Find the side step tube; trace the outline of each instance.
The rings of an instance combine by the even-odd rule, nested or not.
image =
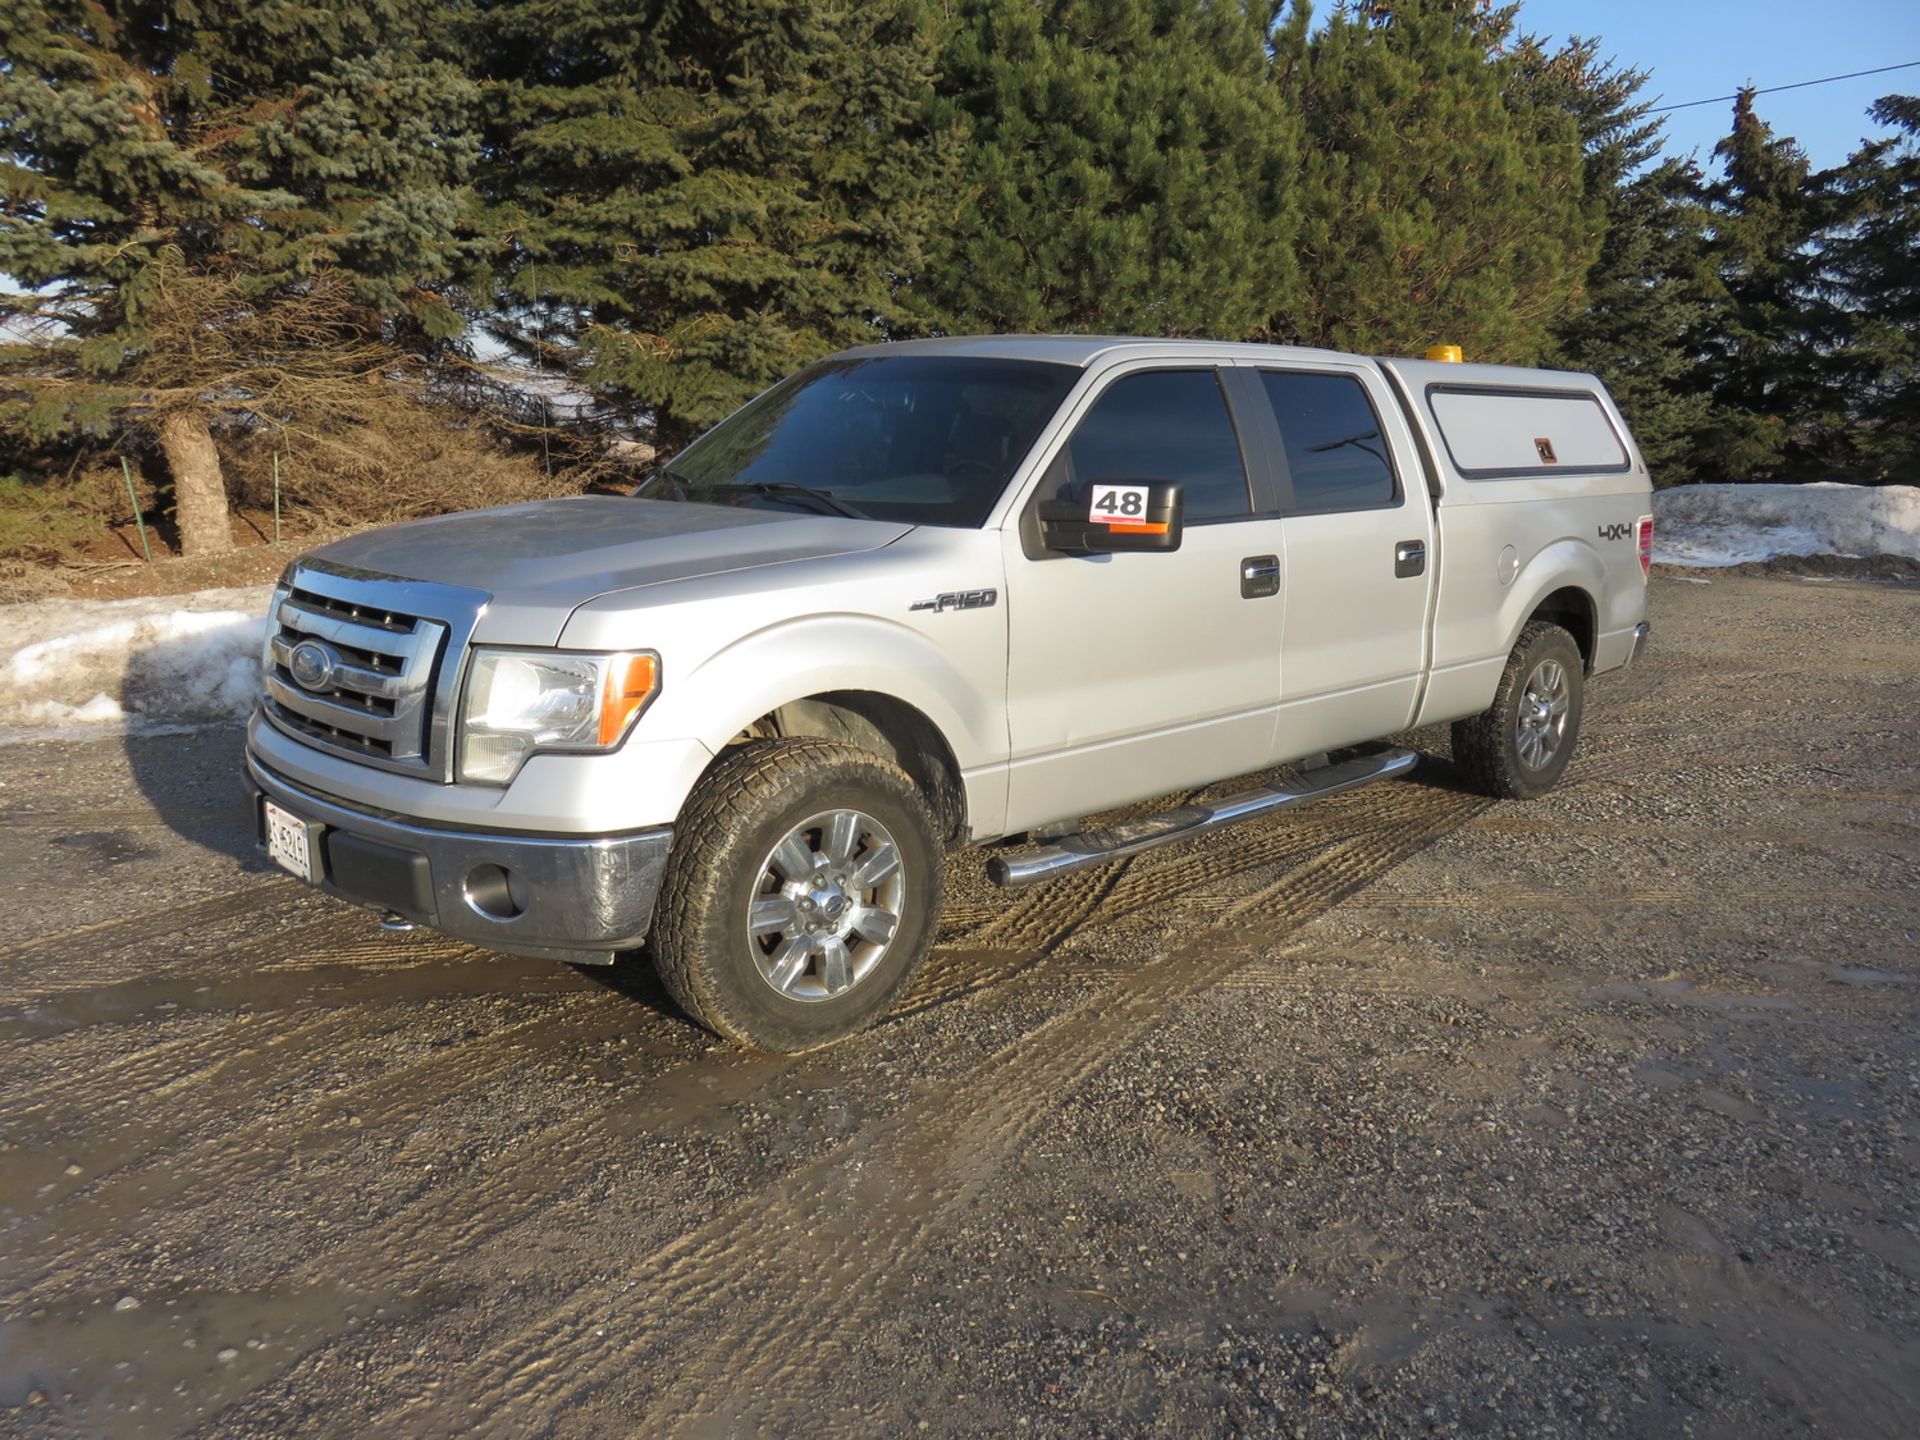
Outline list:
[[[1419,760],[1416,751],[1393,749],[1313,769],[1285,785],[1264,786],[1221,799],[1066,837],[1047,845],[995,855],[988,860],[988,873],[993,882],[1004,887],[1022,886],[1104,863],[1162,845],[1406,774]]]

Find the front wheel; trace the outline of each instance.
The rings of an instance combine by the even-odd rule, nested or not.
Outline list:
[[[1477,789],[1498,798],[1535,798],[1555,785],[1572,758],[1582,719],[1584,665],[1576,643],[1566,629],[1542,620],[1527,625],[1504,668],[1493,703],[1485,713],[1453,724],[1453,759]]]
[[[723,1036],[764,1051],[795,1054],[842,1038],[876,1021],[905,985],[932,943],[942,896],[942,848],[933,816],[907,774],[879,756],[849,745],[801,737],[750,742],[734,748],[697,786],[678,824],[654,924],[652,951],[664,985],[694,1019]]]

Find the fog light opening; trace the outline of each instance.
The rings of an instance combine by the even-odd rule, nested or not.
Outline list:
[[[499,865],[489,863],[476,866],[467,873],[463,887],[466,901],[475,912],[486,918],[497,921],[510,921],[520,916],[524,909],[508,871]]]

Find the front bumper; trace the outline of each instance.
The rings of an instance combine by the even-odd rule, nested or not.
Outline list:
[[[610,963],[616,952],[638,947],[646,938],[672,839],[670,827],[605,837],[547,837],[506,832],[457,830],[414,824],[397,817],[366,812],[293,784],[248,753],[247,767],[254,790],[256,833],[264,833],[264,799],[306,822],[316,887],[352,902],[391,913],[451,936],[500,952],[585,963]]]

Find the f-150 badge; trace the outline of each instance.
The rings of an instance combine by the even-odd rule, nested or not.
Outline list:
[[[910,612],[933,612],[940,613],[952,610],[965,610],[990,607],[997,603],[997,589],[988,588],[954,592],[945,592],[931,599],[915,602],[910,606]]]

